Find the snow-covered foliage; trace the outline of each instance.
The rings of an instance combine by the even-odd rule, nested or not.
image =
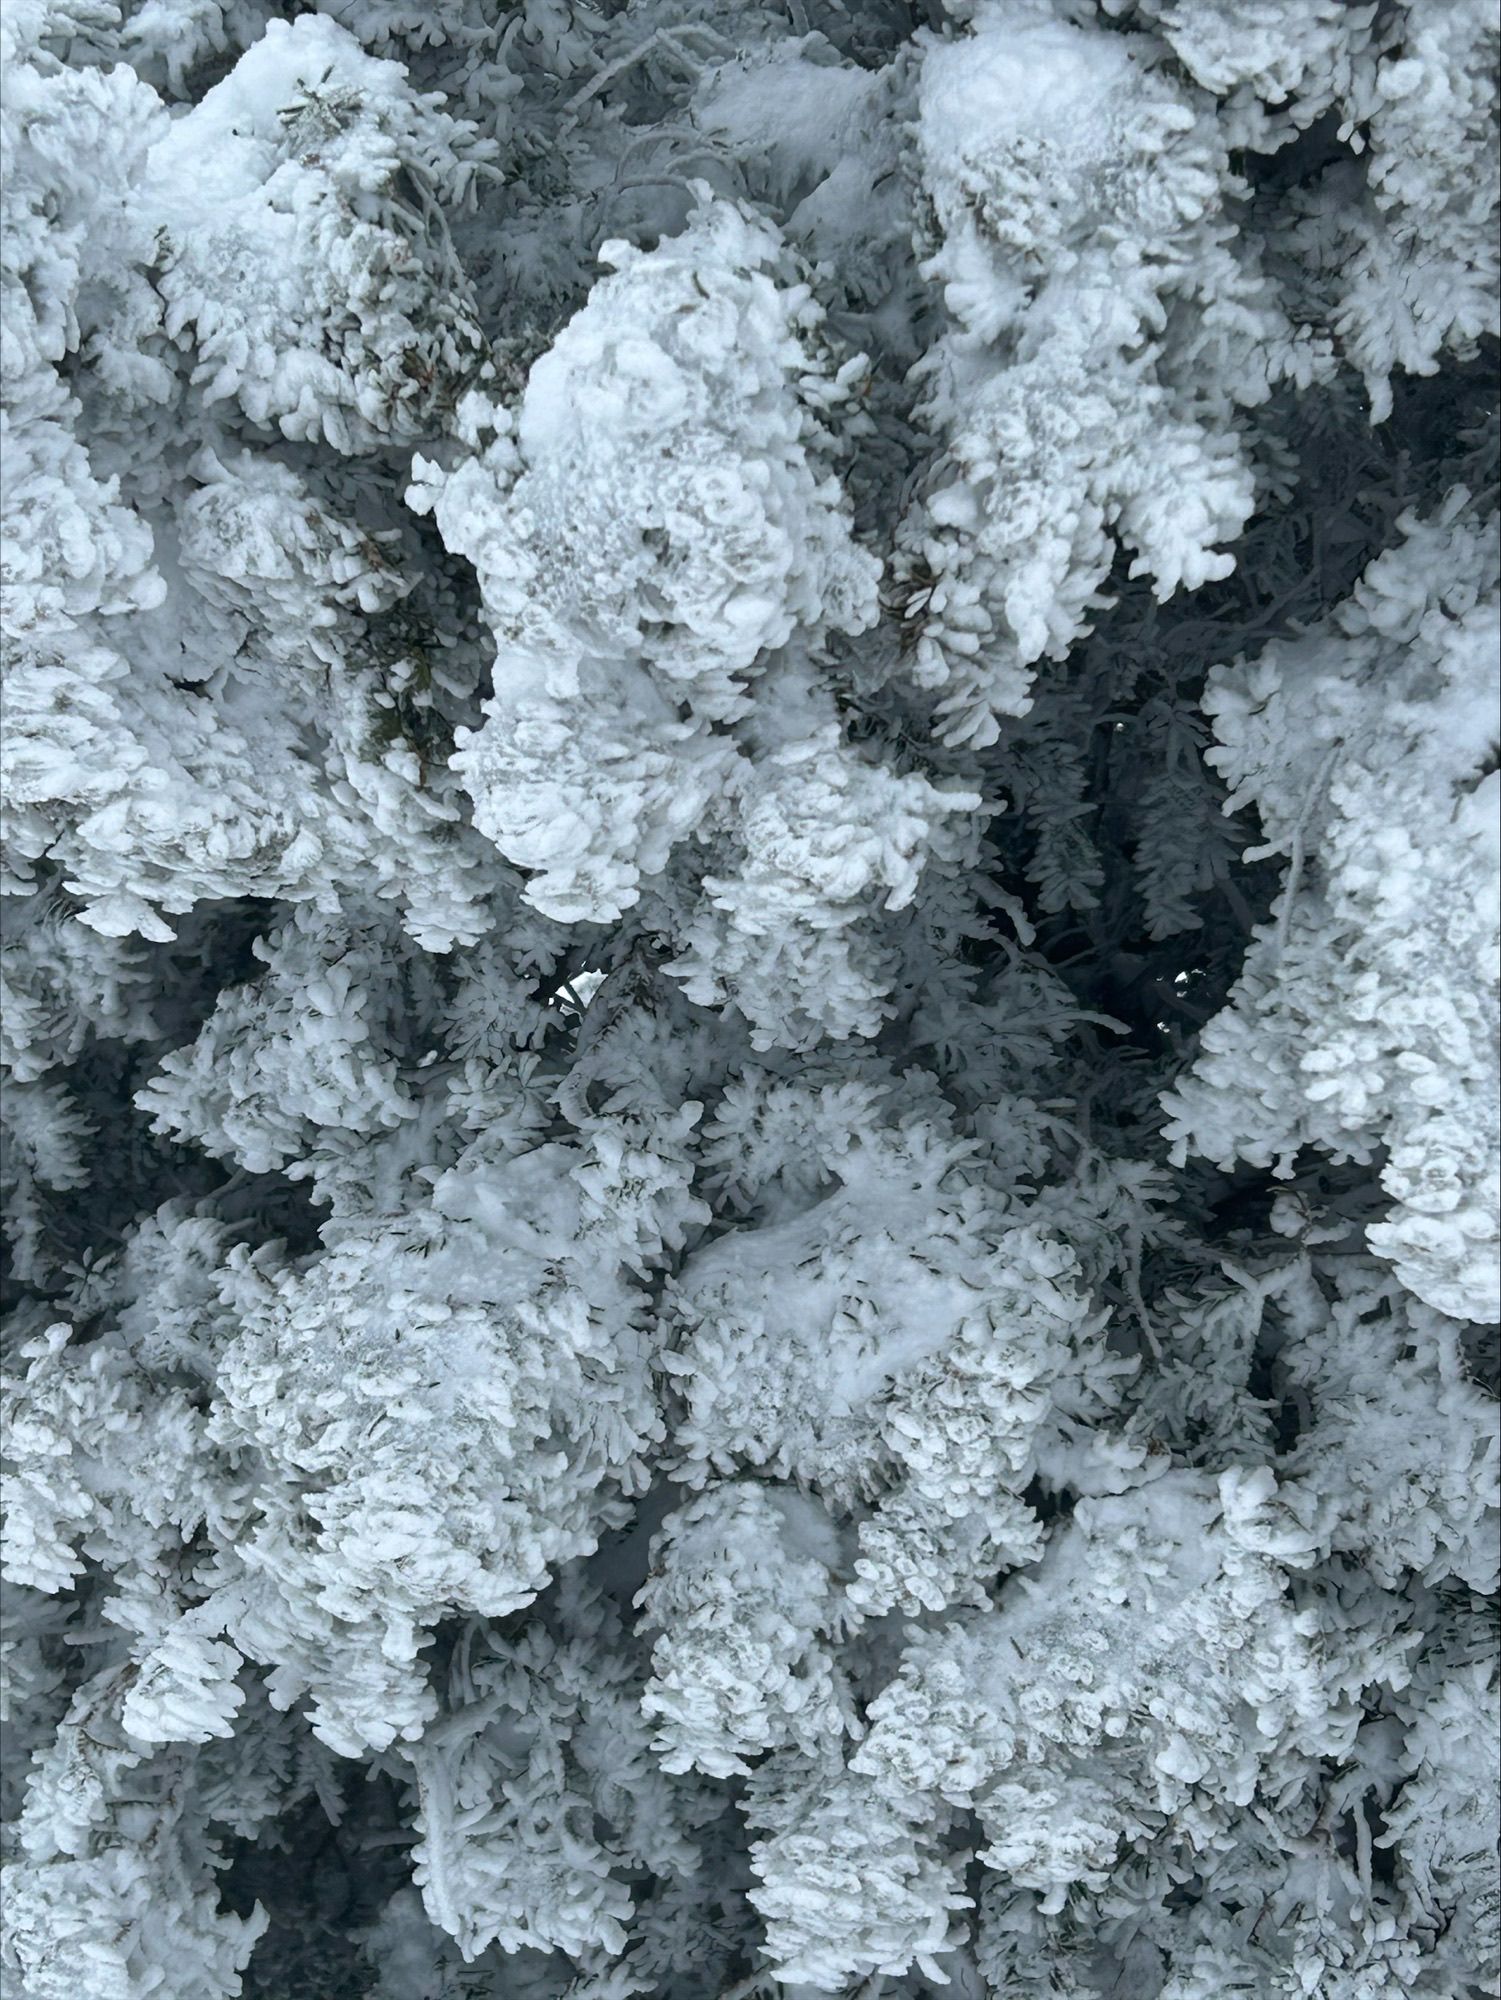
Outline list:
[[[1497,1801],[1501,1104],[1496,14],[1479,0],[436,0],[12,0],[0,16],[0,632],[3,1534],[0,1538],[0,1982],[22,2000],[1060,2000],[1468,2000],[1501,1995]]]
[[[1201,1058],[1173,1098],[1169,1136],[1229,1166],[1238,1157],[1289,1175],[1303,1146],[1368,1161],[1379,1146],[1391,1209],[1369,1228],[1369,1241],[1420,1299],[1455,1318],[1500,1319],[1501,1093],[1496,1014],[1501,1002],[1501,909],[1484,888],[1501,873],[1501,785],[1487,737],[1501,707],[1501,663],[1495,641],[1501,581],[1501,536],[1496,517],[1472,516],[1466,491],[1456,488],[1431,518],[1400,517],[1401,541],[1374,560],[1348,599],[1319,627],[1210,678],[1204,701],[1221,746],[1207,754],[1230,788],[1230,807],[1254,803],[1267,841],[1261,852],[1288,857],[1275,919],[1257,932],[1228,1009],[1205,1028]]]
[[[660,1725],[653,1746],[669,1772],[697,1768],[717,1778],[750,1770],[744,1759],[788,1740],[809,1753],[853,1723],[826,1646],[819,1643],[840,1618],[830,1570],[838,1564],[838,1537],[824,1509],[791,1489],[744,1482],[715,1486],[668,1517],[648,1580],[638,1597],[648,1626],[660,1630],[642,1710]]]
[[[749,1220],[690,1254],[665,1301],[664,1326],[682,1333],[662,1361],[677,1381],[684,1409],[673,1434],[690,1479],[743,1466],[813,1487],[858,1520],[849,1602],[861,1612],[938,1610],[998,1567],[1028,1561],[1040,1549],[1040,1524],[1021,1496],[1036,1472],[1040,1445],[1079,1416],[1098,1416],[1116,1399],[1113,1382],[1130,1364],[1107,1352],[1074,1256],[1061,1242],[1016,1213],[968,1162],[976,1149],[916,1111],[893,1130],[882,1094],[868,1087],[827,1085],[815,1095],[776,1084],[754,1099],[744,1085],[726,1094],[727,1118],[707,1136],[728,1167],[752,1117],[762,1133],[796,1136],[801,1182],[769,1189]],[[744,1197],[755,1154],[734,1159]]]
[[[865,365],[857,354],[836,365],[820,333],[824,315],[770,223],[708,194],[683,231],[649,253],[607,242],[599,260],[614,267],[530,371],[517,415],[474,397],[460,415],[478,449],[445,476],[424,461],[410,499],[434,515],[447,548],[473,562],[497,644],[484,728],[461,733],[453,764],[473,800],[473,822],[528,873],[527,900],[561,922],[610,921],[635,904],[689,840],[707,852],[690,874],[700,894],[670,934],[686,947],[677,969],[696,1001],[733,999],[766,1039],[789,1041],[876,1031],[884,989],[870,950],[845,935],[868,911],[909,905],[928,857],[952,860],[964,841],[944,823],[981,801],[861,757],[844,737],[837,707],[809,669],[806,655],[832,633],[859,634],[876,621],[879,562],[855,542],[828,429]]]
[[[968,36],[925,46],[918,92],[918,164],[935,243],[922,271],[940,289],[952,326],[925,358],[928,416],[946,438],[941,473],[904,529],[901,566],[916,634],[911,671],[920,684],[940,688],[947,733],[991,741],[1000,715],[1025,713],[1034,663],[1065,654],[1100,601],[1117,543],[1132,551],[1130,574],[1151,576],[1159,599],[1229,574],[1234,560],[1221,546],[1238,536],[1254,508],[1254,477],[1236,411],[1261,403],[1282,376],[1311,380],[1323,359],[1315,343],[1298,341],[1274,286],[1228,213],[1246,189],[1229,167],[1233,138],[1205,99],[1164,74],[1160,51],[1139,36],[1102,34],[1060,18],[1041,0],[983,0]]]
[[[443,207],[464,201],[483,155],[473,129],[413,92],[401,65],[374,60],[331,19],[313,13],[289,24],[273,20],[226,77],[174,125],[150,156],[146,198],[159,233],[156,258],[167,336],[186,351],[205,406],[231,398],[251,423],[294,439],[321,438],[344,454],[431,436],[479,366],[484,342],[449,242]]]
[[[1350,11],[1374,16],[1374,38],[1331,93],[1345,131],[1359,125],[1365,142],[1358,168],[1334,163],[1292,208],[1298,253],[1330,290],[1329,324],[1349,362],[1362,373],[1376,416],[1390,414],[1394,372],[1433,373],[1446,352],[1474,353],[1481,336],[1498,334],[1501,263],[1494,226],[1501,183],[1495,79],[1501,52],[1501,27],[1493,10],[1475,0],[1404,0],[1400,7]]]

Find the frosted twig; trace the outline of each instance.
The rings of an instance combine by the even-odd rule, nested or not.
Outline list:
[[[1273,964],[1280,960],[1289,935],[1293,905],[1300,880],[1304,858],[1303,834],[1344,742],[1340,738],[1330,748],[1322,760],[1292,829],[1289,850],[1289,867],[1273,944]]]
[[[701,65],[690,51],[682,46],[681,37],[688,32],[701,33],[718,47],[724,46],[709,29],[694,30],[691,26],[676,30],[657,28],[634,48],[607,65],[566,103],[558,136],[563,136],[574,128],[584,107],[621,75],[657,48],[666,48],[697,76]]]

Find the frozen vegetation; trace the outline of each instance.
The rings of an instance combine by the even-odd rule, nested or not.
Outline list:
[[[3,57],[5,1402],[3,1953],[6,2000],[1471,2000],[1498,1995],[1498,828],[1497,13],[1482,0],[5,0]]]

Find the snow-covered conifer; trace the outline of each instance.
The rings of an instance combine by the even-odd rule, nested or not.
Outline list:
[[[1497,34],[1484,0],[396,0],[13,0],[0,20],[0,668],[0,1209],[2,1982],[26,2000],[1334,2000],[1472,2000],[1497,1993],[1498,1063]]]

